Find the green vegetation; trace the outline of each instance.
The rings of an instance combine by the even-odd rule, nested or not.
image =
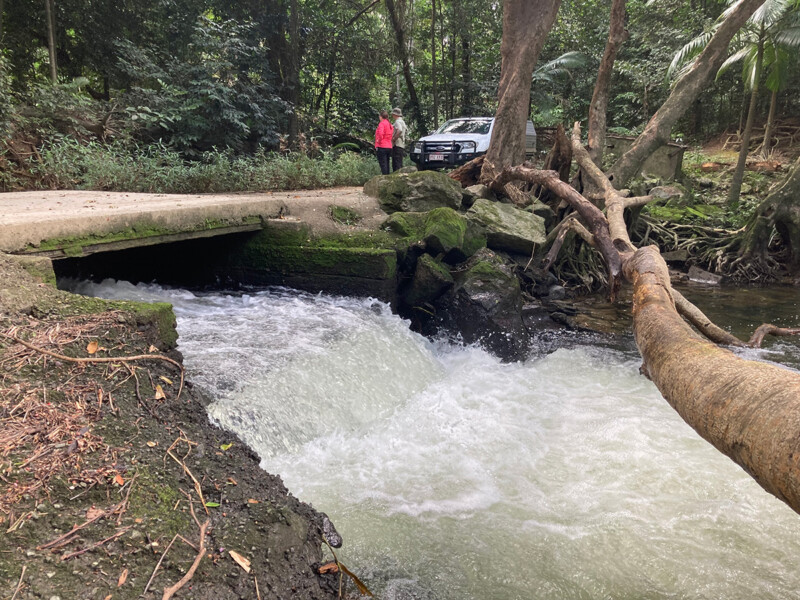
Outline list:
[[[357,225],[363,218],[355,211],[347,207],[333,205],[329,207],[329,212],[332,219],[338,223],[344,225]]]
[[[199,193],[304,189],[350,185],[361,185],[380,171],[374,158],[352,153],[311,158],[301,154],[285,155],[264,152],[254,156],[237,156],[230,152],[212,151],[204,153],[201,160],[186,160],[178,152],[158,143],[148,146],[120,143],[107,146],[95,141],[83,143],[67,136],[44,146],[40,152],[41,160],[30,166],[30,173],[35,177],[9,174],[0,182],[7,190],[23,186],[27,187],[165,193]]]

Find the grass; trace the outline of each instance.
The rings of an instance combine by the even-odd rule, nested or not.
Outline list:
[[[322,158],[313,158],[300,154],[261,153],[254,156],[235,156],[228,152],[216,151],[207,152],[198,160],[189,161],[161,143],[142,146],[118,143],[114,144],[88,143],[65,137],[45,146],[41,151],[42,161],[30,164],[31,179],[18,179],[15,186],[30,189],[71,189],[163,193],[202,193],[289,190],[361,185],[379,173],[377,161],[372,157],[351,152],[323,154]]]

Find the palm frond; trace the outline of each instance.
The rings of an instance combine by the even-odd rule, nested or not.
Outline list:
[[[542,65],[535,70],[533,74],[533,80],[541,82],[552,82],[557,78],[564,75],[571,76],[570,69],[578,68],[583,66],[587,63],[587,59],[585,55],[576,51],[570,51]]]
[[[780,44],[793,48],[797,48],[800,47],[800,25],[797,25],[784,30],[775,35],[775,41]]]
[[[712,30],[699,35],[688,42],[675,54],[666,74],[666,79],[670,80],[679,68],[683,73],[683,67],[694,60],[703,50],[707,45],[713,34]]]
[[[789,71],[789,67],[793,62],[793,53],[780,46],[775,46],[768,67],[768,73],[765,83],[765,87],[773,92],[780,91],[786,84]]]
[[[718,70],[716,78],[718,80],[729,70],[731,66],[744,59],[753,50],[752,46],[747,46],[734,53],[725,60]]]
[[[748,22],[768,28],[778,22],[788,11],[795,0],[767,0],[753,13]]]

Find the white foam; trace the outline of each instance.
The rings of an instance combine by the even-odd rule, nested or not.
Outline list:
[[[329,514],[346,541],[339,558],[358,569],[372,587],[390,592],[404,580],[434,591],[438,598],[466,599],[509,598],[789,598],[800,588],[800,523],[796,515],[695,434],[664,401],[651,383],[638,374],[639,357],[599,347],[560,350],[539,360],[505,365],[479,348],[428,343],[379,302],[275,291],[209,295],[118,284],[114,293],[157,297],[174,303],[179,319],[180,345],[192,378],[220,398],[209,410],[216,420],[234,429],[262,455],[264,468],[281,474],[292,492]]]

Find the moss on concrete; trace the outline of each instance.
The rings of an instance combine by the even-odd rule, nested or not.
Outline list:
[[[167,228],[151,222],[141,222],[129,228],[100,235],[96,234],[63,238],[55,238],[44,240],[37,246],[29,245],[26,249],[26,253],[33,253],[60,250],[68,257],[74,257],[83,255],[83,248],[87,246],[107,244],[116,242],[141,239],[159,236],[183,233],[191,233],[242,225],[253,225],[261,222],[261,216],[250,216],[239,219],[206,219],[203,223],[181,228]]]

